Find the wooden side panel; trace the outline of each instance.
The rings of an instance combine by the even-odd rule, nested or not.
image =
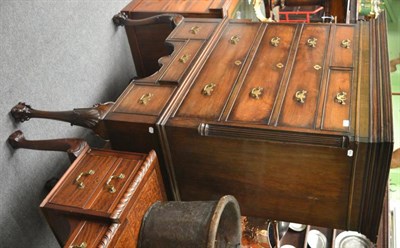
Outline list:
[[[342,228],[346,228],[348,215],[348,198],[351,182],[352,158],[347,156],[347,149],[320,146],[300,145],[296,144],[228,138],[212,137],[200,137],[195,130],[167,127],[167,133],[177,182],[182,200],[200,200],[215,199],[226,194],[232,194],[238,199],[243,215],[255,216],[292,221],[302,223],[311,223],[321,226],[328,225]],[[318,153],[318,159],[314,158]]]
[[[195,117],[209,119],[218,119],[230,94],[248,54],[255,37],[259,28],[260,24],[256,23],[233,23],[228,26],[218,42],[209,58],[202,69],[200,74],[194,82],[189,92],[176,115],[178,117]],[[209,88],[208,92],[204,89]]]
[[[324,63],[328,42],[330,27],[321,25],[316,26],[310,25],[309,26],[305,26],[299,42],[299,45],[292,73],[280,113],[278,126],[299,127],[310,129],[314,128],[317,111],[317,105],[319,100],[321,83]],[[315,41],[315,48],[308,45],[309,41]]]
[[[290,49],[293,44],[293,39],[297,26],[293,25],[268,25],[254,59],[250,70],[246,76],[244,83],[236,100],[232,111],[228,119],[230,121],[239,121],[268,123],[273,108],[276,100],[276,97],[282,81],[283,74],[288,64],[288,57]],[[271,40],[275,40],[279,36],[279,45],[275,46],[271,45]],[[258,89],[258,94],[251,92]],[[285,32],[281,31],[285,28]]]

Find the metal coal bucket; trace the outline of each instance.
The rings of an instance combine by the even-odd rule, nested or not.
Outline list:
[[[232,196],[224,196],[218,201],[201,201],[183,202],[179,201],[165,202],[158,202],[152,205],[148,210],[143,219],[139,237],[138,248],[167,248],[171,247],[176,248],[180,247],[185,248],[227,248],[240,247],[241,236],[240,210],[237,200]]]

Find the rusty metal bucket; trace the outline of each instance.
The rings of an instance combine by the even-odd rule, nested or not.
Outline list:
[[[179,201],[165,202],[157,202],[150,207],[143,218],[142,224],[139,236],[138,247],[141,248],[170,248],[180,248],[227,248],[240,247],[241,237],[240,209],[237,200],[232,196],[224,196],[218,201],[201,201],[183,202]]]

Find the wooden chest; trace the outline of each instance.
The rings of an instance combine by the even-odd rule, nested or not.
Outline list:
[[[41,204],[41,208],[60,244],[65,247],[136,247],[136,244],[143,215],[154,202],[166,199],[162,182],[158,167],[157,157],[154,151],[146,154],[119,152],[86,148],[87,150],[80,155]]]
[[[178,0],[132,0],[121,12],[126,14],[129,19],[140,19],[162,14],[171,14],[169,13],[179,14],[185,17],[198,18],[224,18],[228,16],[232,16],[239,0],[188,0],[184,1]],[[174,27],[167,23],[158,23],[149,25],[135,26],[127,26],[125,27],[136,69],[137,77],[143,77],[151,75],[159,69],[158,59],[169,54],[171,50],[164,42]]]
[[[387,52],[385,17],[381,15],[378,19],[350,25],[342,24],[302,24],[254,23],[242,21],[203,21],[187,19],[172,32],[167,41],[173,43],[175,50],[172,55],[161,59],[163,69],[150,77],[132,82],[104,119],[113,148],[129,150],[155,148],[163,157],[163,164],[167,170],[174,197],[184,200],[201,200],[216,199],[225,194],[232,194],[238,199],[243,214],[362,232],[372,240],[376,238],[393,143],[390,88]],[[194,38],[189,30],[198,26],[198,37]]]

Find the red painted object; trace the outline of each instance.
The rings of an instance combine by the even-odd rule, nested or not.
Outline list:
[[[300,22],[304,22],[309,23],[310,21],[310,16],[316,14],[324,9],[324,7],[322,6],[312,6],[310,9],[310,6],[305,6],[299,7],[301,6],[298,6],[294,7],[286,7],[284,11],[280,11],[279,13],[281,17],[279,22],[293,22],[291,23]],[[283,14],[283,19],[282,17]]]

